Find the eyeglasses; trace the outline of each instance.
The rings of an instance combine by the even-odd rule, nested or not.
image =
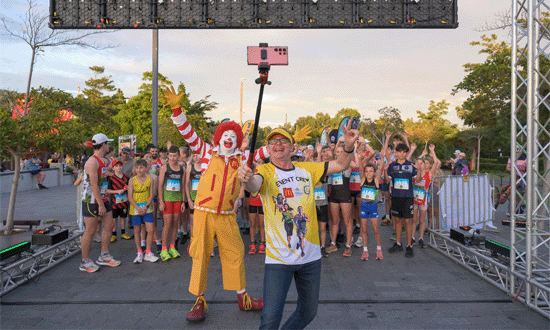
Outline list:
[[[286,138],[281,138],[279,139],[270,139],[268,142],[269,145],[276,145],[278,143],[285,144],[285,145],[290,143],[290,140]]]

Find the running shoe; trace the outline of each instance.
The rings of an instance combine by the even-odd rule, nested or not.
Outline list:
[[[121,261],[115,259],[108,253],[104,255],[100,255],[97,262],[98,265],[108,266],[115,267],[120,265]]]
[[[356,241],[355,244],[356,247],[361,248],[363,247],[363,240],[361,236],[359,236]]]
[[[381,249],[377,249],[376,258],[378,260],[382,260],[383,258],[382,251]]]
[[[122,239],[129,240],[133,238],[126,233],[123,233],[121,236]]]
[[[400,252],[404,250],[403,249],[402,245],[398,244],[399,243],[394,243],[394,245],[390,248],[388,250],[389,254],[390,253]]]
[[[390,240],[395,241],[396,241],[396,234],[397,233],[393,232],[390,238]]]
[[[329,253],[335,252],[339,249],[336,246],[331,244],[330,246],[326,248],[326,252]]]
[[[117,236],[116,235],[112,235],[111,238],[110,242],[112,243],[116,241],[117,240]]]
[[[386,217],[383,221],[382,219],[381,225],[383,226],[387,226],[391,225],[391,220],[387,218]]]
[[[157,262],[159,258],[151,252],[148,253],[144,255],[143,260],[150,262]]]
[[[347,246],[343,254],[344,257],[350,257],[352,254],[352,250],[350,246]]]
[[[175,247],[168,249],[168,252],[170,255],[172,259],[174,259],[182,256],[180,254],[175,248]]]
[[[426,245],[423,239],[424,238],[420,238],[418,244],[419,242],[419,247],[421,248],[425,248]]]
[[[261,243],[259,247],[259,254],[265,254],[266,252],[266,247],[264,243]]]
[[[411,258],[415,255],[414,254],[412,246],[408,246],[406,249],[405,257],[410,258]]]
[[[166,250],[162,250],[160,254],[160,257],[162,261],[167,261],[171,259],[171,257],[167,249]]]
[[[328,258],[328,254],[325,247],[321,247],[321,251],[322,257]]]
[[[361,257],[361,260],[367,261],[368,259],[368,251],[363,251],[363,253]]]
[[[81,262],[80,267],[79,266],[80,271],[83,271],[91,273],[96,271],[99,270],[99,266],[92,261],[93,260],[88,259],[87,261]]]
[[[249,254],[252,255],[256,253],[256,245],[255,243],[251,243],[249,247]]]
[[[95,242],[101,243],[101,236],[98,234],[94,234],[92,240]]]
[[[143,253],[137,253],[137,255],[133,262],[135,264],[142,263],[144,259]]]

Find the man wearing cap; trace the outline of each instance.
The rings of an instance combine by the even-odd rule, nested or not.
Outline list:
[[[459,155],[461,152],[461,151],[457,149],[454,153],[455,158],[451,158],[452,174],[455,175],[456,175],[455,171],[456,167],[456,163],[459,159]]]
[[[84,176],[83,180],[84,188],[82,203],[82,215],[83,213],[86,228],[81,240],[82,260],[79,268],[81,271],[94,272],[99,269],[98,264],[113,267],[120,265],[120,261],[113,258],[109,252],[109,247],[111,240],[111,232],[114,225],[111,206],[107,196],[108,183],[107,176],[108,165],[104,157],[109,150],[109,142],[114,140],[108,138],[105,134],[100,133],[93,136],[92,143],[94,152],[93,156],[88,159],[84,167]],[[104,225],[101,237],[101,253],[96,264],[89,258],[92,237],[95,232],[100,220]]]
[[[121,156],[117,158],[119,159],[123,162],[122,169],[122,173],[128,176],[128,177],[132,177],[134,164],[134,159],[135,158],[131,157],[132,150],[128,147],[124,147],[121,151]]]
[[[303,329],[313,320],[317,312],[319,297],[321,266],[321,254],[316,210],[314,186],[325,181],[328,175],[340,172],[349,167],[354,150],[354,144],[359,136],[359,131],[351,129],[351,120],[344,130],[345,144],[343,155],[336,160],[318,163],[308,162],[291,162],[291,154],[293,147],[293,138],[286,130],[279,128],[270,132],[266,139],[271,162],[258,167],[255,174],[246,164],[239,167],[239,178],[252,195],[259,194],[264,205],[267,248],[264,281],[264,308],[262,312],[260,329],[278,329],[281,321],[286,297],[291,281],[295,278],[298,295],[297,308],[281,328],[288,329]],[[286,210],[291,210],[293,217],[308,219],[300,223],[300,227],[292,233],[290,244],[282,238],[287,236],[281,212],[275,205],[278,195],[282,196]]]

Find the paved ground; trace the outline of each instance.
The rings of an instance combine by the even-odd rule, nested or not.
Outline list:
[[[73,257],[29,283],[1,297],[0,314],[0,329],[172,329],[189,328],[212,329],[250,329],[259,327],[259,313],[238,311],[235,292],[223,291],[219,258],[212,258],[206,299],[211,311],[203,324],[188,324],[184,318],[194,302],[194,296],[187,292],[192,261],[188,256],[162,263],[134,265],[135,247],[133,241],[116,241],[111,248],[112,254],[123,261],[120,267],[112,268],[103,267],[98,273],[88,274],[78,270],[80,256]],[[433,250],[415,248],[415,257],[407,260],[402,252],[396,255],[384,254],[384,260],[376,261],[373,255],[368,262],[360,261],[361,250],[355,249],[351,258],[343,258],[340,251],[323,260],[321,298],[318,315],[308,328],[317,329],[550,329],[549,320],[526,307],[450,260]],[[16,219],[55,219],[74,224],[76,189],[67,187],[18,194]],[[247,273],[248,290],[254,298],[261,296],[263,275],[263,256],[246,254],[245,258]],[[284,319],[295,309],[296,289],[291,286],[286,305]],[[391,228],[381,227],[384,251],[393,244],[389,239]],[[3,220],[7,211],[8,195],[0,195],[0,216]],[[99,252],[99,244],[95,243],[91,254],[95,259]],[[370,240],[369,249],[374,252],[374,240]],[[244,235],[243,239],[248,243],[249,237]]]

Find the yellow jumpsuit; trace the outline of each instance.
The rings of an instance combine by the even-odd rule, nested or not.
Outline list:
[[[210,257],[214,247],[214,238],[217,239],[222,270],[224,290],[238,290],[246,289],[246,283],[244,261],[244,246],[236,220],[236,216],[233,210],[234,204],[238,197],[241,186],[237,176],[237,170],[241,163],[241,155],[226,157],[220,156],[214,151],[208,168],[202,175],[198,187],[193,222],[193,233],[189,253],[193,260],[189,291],[196,296],[202,293],[207,289],[207,276]]]

